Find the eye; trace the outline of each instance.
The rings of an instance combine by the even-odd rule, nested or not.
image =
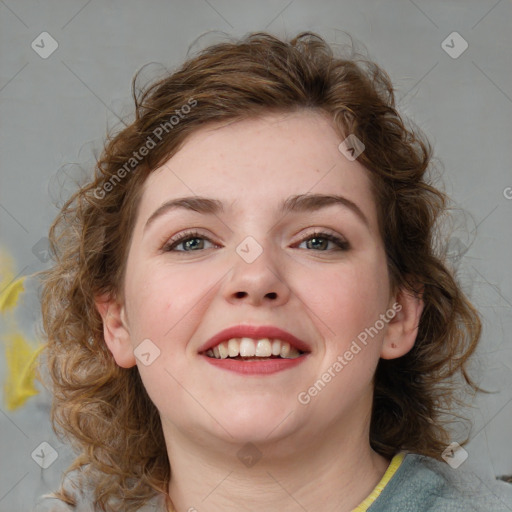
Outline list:
[[[205,249],[205,242],[219,247],[203,235],[196,231],[189,231],[187,232],[183,232],[169,240],[162,249],[163,252],[195,252]],[[182,249],[178,249],[181,245]]]
[[[210,244],[214,247],[220,247],[207,237],[196,231],[188,231],[179,234],[168,241],[162,249],[163,252],[195,252],[208,249],[204,244]],[[306,237],[299,243],[299,247],[305,243],[307,249],[313,249],[320,252],[341,251],[347,251],[350,247],[349,243],[345,240],[333,234],[324,232],[314,232]]]
[[[349,249],[350,247],[349,243],[345,240],[339,237],[329,233],[321,232],[316,232],[307,236],[299,245],[306,243],[307,249],[311,248],[323,252],[327,252],[329,244],[333,244],[337,247],[329,250],[340,250],[345,251]]]

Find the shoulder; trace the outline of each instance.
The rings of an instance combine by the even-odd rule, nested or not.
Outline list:
[[[479,512],[510,512],[512,508],[512,485],[499,481],[493,481],[479,475],[472,471],[460,468],[454,469],[447,464],[426,456],[408,453],[400,466],[378,498],[368,510],[368,512],[397,512],[405,510],[413,510],[419,512],[466,512],[470,511]]]
[[[71,497],[74,503],[70,505],[57,497],[54,492],[48,493],[39,497],[31,512],[98,512],[94,505],[94,487],[92,483],[88,482],[81,470],[73,470],[62,479],[62,486]],[[139,512],[166,512],[164,496],[156,496],[137,511]]]

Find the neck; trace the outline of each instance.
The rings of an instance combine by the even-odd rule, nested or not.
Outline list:
[[[169,492],[176,512],[192,512],[206,509],[210,512],[227,512],[245,510],[265,510],[271,512],[295,512],[301,509],[313,512],[349,512],[368,496],[386,471],[389,461],[372,450],[368,441],[368,428],[358,430],[349,428],[330,427],[319,434],[310,433],[267,442],[247,443],[241,453],[242,444],[198,443],[193,441],[176,430],[166,437],[172,471]]]

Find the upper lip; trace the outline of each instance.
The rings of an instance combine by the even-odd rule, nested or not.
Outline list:
[[[198,352],[201,353],[216,346],[220,343],[228,340],[232,338],[251,338],[256,340],[265,338],[278,339],[287,342],[293,347],[302,352],[311,352],[307,343],[301,340],[284,330],[274,326],[262,326],[240,325],[236,325],[223,330],[216,334],[199,348]]]

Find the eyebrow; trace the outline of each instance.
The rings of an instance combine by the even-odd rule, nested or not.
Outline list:
[[[280,205],[279,212],[281,214],[316,211],[334,205],[339,205],[351,211],[370,229],[369,221],[357,204],[341,195],[310,194],[301,194],[289,197]],[[217,215],[225,211],[223,203],[216,199],[198,196],[190,196],[188,197],[181,197],[167,201],[155,210],[148,219],[145,225],[144,230],[159,217],[170,211],[178,209],[183,209],[209,215]]]

